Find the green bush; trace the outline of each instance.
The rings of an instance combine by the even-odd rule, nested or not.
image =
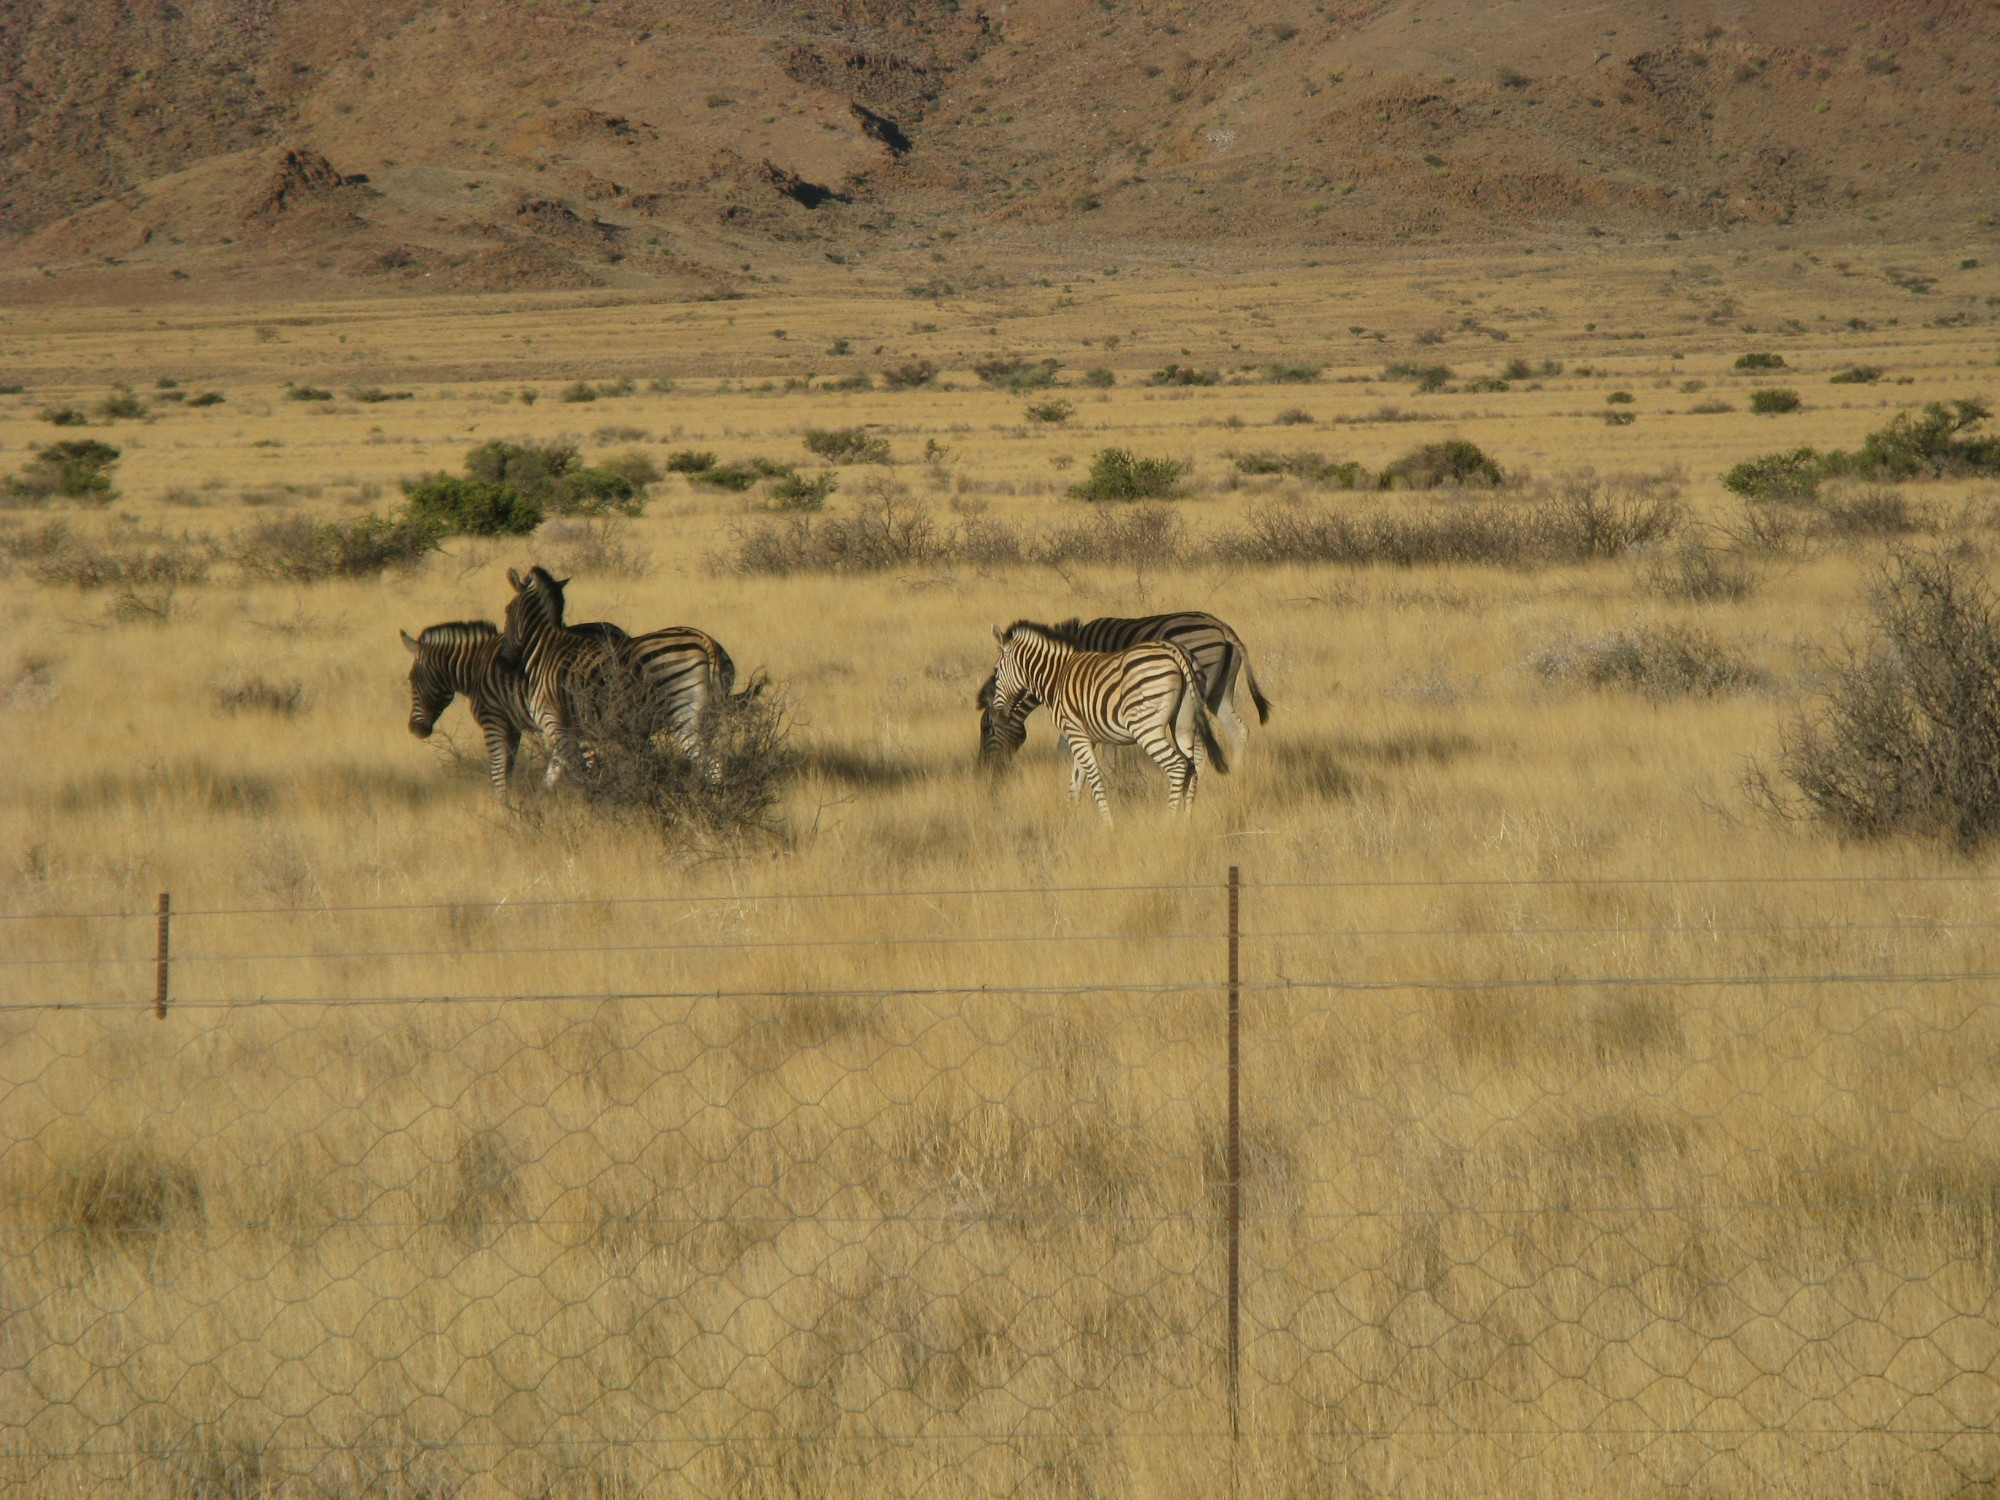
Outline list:
[[[206,391],[189,398],[185,404],[191,408],[204,408],[223,404],[226,399],[222,393],[215,391]]]
[[[1496,463],[1475,444],[1464,439],[1451,439],[1423,445],[1393,461],[1382,470],[1376,483],[1383,489],[1401,488],[1426,490],[1444,487],[1493,486],[1502,483],[1502,475]]]
[[[1204,387],[1217,385],[1220,380],[1219,372],[1214,369],[1203,370],[1170,362],[1147,378],[1147,385],[1162,387]]]
[[[77,499],[102,504],[118,497],[109,473],[122,454],[119,448],[93,440],[65,440],[42,447],[18,476],[11,476],[3,483],[6,496],[21,501],[38,502],[53,498]]]
[[[1455,374],[1450,367],[1440,363],[1423,365],[1407,361],[1398,361],[1385,367],[1381,377],[1386,380],[1410,380],[1415,382],[1418,391],[1426,393],[1443,391]]]
[[[126,387],[120,387],[99,403],[96,409],[99,416],[108,421],[142,419],[149,413],[144,401]]]
[[[1722,478],[1723,487],[1747,499],[1773,501],[1796,501],[1813,498],[1827,473],[1826,458],[1813,447],[1805,446],[1783,453],[1767,454],[1735,465]]]
[[[1606,403],[1610,405],[1628,405],[1634,403],[1635,397],[1630,391],[1622,390],[1615,390],[1606,395]]]
[[[821,510],[838,486],[838,476],[830,469],[809,478],[794,472],[775,478],[769,493],[769,509],[792,512],[813,512]]]
[[[582,380],[574,382],[558,393],[558,399],[570,403],[587,403],[603,398],[631,395],[636,388],[633,380],[626,378],[594,385]]]
[[[1796,391],[1788,388],[1765,388],[1752,391],[1750,402],[1751,410],[1758,414],[1780,414],[1798,411],[1801,406],[1801,399]]]
[[[1017,392],[1052,387],[1056,382],[1056,374],[1061,367],[1058,361],[1051,358],[1035,361],[1012,357],[997,357],[973,365],[974,372],[986,383],[996,388]]]
[[[467,476],[476,482],[508,488],[518,494],[525,505],[545,514],[566,515],[640,514],[644,510],[646,486],[661,477],[659,469],[642,453],[631,451],[611,458],[596,467],[579,467],[576,447],[561,443],[518,443],[495,440],[470,449],[464,462]]]
[[[1324,367],[1318,364],[1271,362],[1265,364],[1260,371],[1261,377],[1266,383],[1311,383],[1317,381]]]
[[[1918,413],[1900,413],[1888,425],[1867,436],[1858,452],[1838,457],[1841,470],[1872,480],[2000,472],[2000,437],[1972,435],[1992,414],[1988,408],[1977,400],[1960,399],[1949,402],[1931,402]]]
[[[1880,380],[1885,372],[1882,367],[1870,365],[1855,365],[1830,377],[1830,384],[1873,384]]]
[[[1099,366],[1086,371],[1082,377],[1082,384],[1090,388],[1103,389],[1114,387],[1116,381],[1115,373],[1108,368]]]
[[[82,410],[70,407],[49,407],[42,410],[39,414],[41,420],[58,427],[81,426],[88,425],[88,417]]]
[[[1093,502],[1169,498],[1188,467],[1170,459],[1141,458],[1126,450],[1111,448],[1101,450],[1094,456],[1088,477],[1068,490],[1072,498]]]
[[[1786,369],[1786,361],[1782,355],[1768,352],[1753,352],[1740,355],[1734,363],[1734,367],[1739,370]]]
[[[329,390],[308,385],[300,386],[288,386],[285,393],[286,399],[305,402],[329,401],[333,399],[333,393]]]
[[[888,464],[891,460],[890,446],[886,438],[872,435],[862,426],[839,429],[808,429],[803,438],[804,446],[815,455],[833,464]]]
[[[1054,425],[1065,423],[1074,415],[1075,409],[1072,403],[1064,399],[1056,398],[1028,405],[1023,413],[1030,422]]]
[[[885,387],[892,390],[903,390],[916,389],[932,385],[936,380],[937,370],[933,361],[924,359],[910,362],[882,371],[882,379]]]
[[[718,458],[713,452],[702,450],[678,450],[669,454],[665,462],[666,472],[693,476],[705,472],[715,467]]]
[[[1307,482],[1335,488],[1354,489],[1369,483],[1371,477],[1360,463],[1352,461],[1332,461],[1316,451],[1306,450],[1288,454],[1261,451],[1239,454],[1233,460],[1238,471],[1250,475],[1287,475]]]
[[[414,393],[406,390],[391,391],[385,390],[379,387],[353,388],[347,392],[350,399],[363,404],[376,404],[414,399]]]
[[[546,516],[543,507],[513,486],[482,479],[435,474],[403,482],[406,521],[440,536],[451,534],[484,535],[525,535],[535,530]]]

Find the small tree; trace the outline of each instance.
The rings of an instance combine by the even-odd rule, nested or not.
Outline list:
[[[1121,501],[1168,498],[1172,496],[1179,481],[1187,471],[1187,465],[1169,459],[1141,458],[1125,449],[1102,449],[1094,456],[1090,472],[1086,479],[1070,488],[1070,497],[1087,501]]]
[[[1780,794],[1761,770],[1752,773],[1751,790],[1779,811],[1803,810],[1849,837],[1872,838],[1907,833],[1938,837],[1968,851],[2000,834],[2000,621],[1992,593],[1969,563],[1944,553],[1899,554],[1888,566],[1871,594],[1873,637],[1826,662],[1824,701],[1787,727],[1777,765],[1797,796]]]

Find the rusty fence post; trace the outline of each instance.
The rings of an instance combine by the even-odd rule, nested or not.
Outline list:
[[[163,1021],[166,1017],[169,997],[170,922],[170,894],[162,891],[158,899],[156,960],[156,988],[154,1010],[155,1018]]]
[[[1240,1388],[1241,1326],[1240,1318],[1241,1184],[1240,1118],[1240,868],[1233,865],[1228,870],[1227,988],[1228,1106],[1227,1131],[1227,1381],[1231,1443],[1240,1439]]]

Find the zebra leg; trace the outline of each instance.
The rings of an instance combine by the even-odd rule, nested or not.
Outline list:
[[[503,716],[480,719],[488,754],[489,780],[493,793],[502,800],[506,800],[519,735]]]
[[[1191,807],[1200,763],[1181,748],[1173,734],[1163,728],[1141,742],[1141,746],[1166,775],[1169,812],[1179,809],[1184,803]]]
[[[1209,701],[1209,705],[1233,745],[1240,749],[1247,739],[1247,726],[1238,714],[1235,705],[1235,688],[1242,665],[1242,655],[1232,648],[1226,654],[1223,666],[1218,673],[1218,684]]]
[[[1073,763],[1071,786],[1071,797],[1076,797],[1081,781],[1088,780],[1100,817],[1109,826],[1113,821],[1096,756],[1088,739],[1079,736],[1068,741]]]

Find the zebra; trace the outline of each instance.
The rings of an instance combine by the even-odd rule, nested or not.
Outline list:
[[[1084,622],[1073,619],[1044,628],[1088,652],[1114,652],[1151,640],[1168,640],[1186,651],[1202,670],[1207,704],[1233,742],[1239,749],[1249,733],[1235,709],[1235,687],[1239,673],[1249,690],[1260,724],[1268,723],[1271,706],[1256,679],[1245,646],[1228,623],[1206,612],[1185,611],[1137,618],[1103,617]],[[1038,704],[1032,695],[1024,696],[1010,716],[996,716],[992,710],[994,679],[990,674],[979,690],[977,702],[981,710],[981,758],[994,762],[1019,750],[1026,739],[1026,717]]]
[[[399,633],[413,659],[409,676],[411,699],[409,731],[419,739],[427,739],[456,696],[463,695],[486,740],[490,784],[496,796],[505,799],[521,737],[525,732],[540,732],[529,703],[528,678],[519,668],[503,659],[502,631],[488,620],[471,620],[430,625],[413,639],[406,630]],[[623,638],[625,632],[607,622],[591,622],[574,627],[580,633],[606,641]]]
[[[593,680],[629,673],[643,691],[649,721],[692,758],[701,754],[701,721],[709,706],[730,694],[735,681],[735,662],[713,637],[690,627],[670,627],[639,636],[598,637],[563,624],[565,580],[559,580],[537,564],[525,576],[510,568],[508,577],[517,594],[507,607],[502,652],[527,678],[529,711],[551,747],[547,781],[553,785],[577,758],[576,694]]]
[[[1116,652],[1084,651],[1060,633],[1033,622],[1019,621],[994,632],[1000,647],[989,708],[997,721],[1018,721],[1021,701],[1028,697],[1046,705],[1073,758],[1070,794],[1074,799],[1087,779],[1101,817],[1110,824],[1111,815],[1094,749],[1097,744],[1135,743],[1166,772],[1169,810],[1194,801],[1200,754],[1222,775],[1230,768],[1215,734],[1201,670],[1187,651],[1171,641],[1151,641]]]

